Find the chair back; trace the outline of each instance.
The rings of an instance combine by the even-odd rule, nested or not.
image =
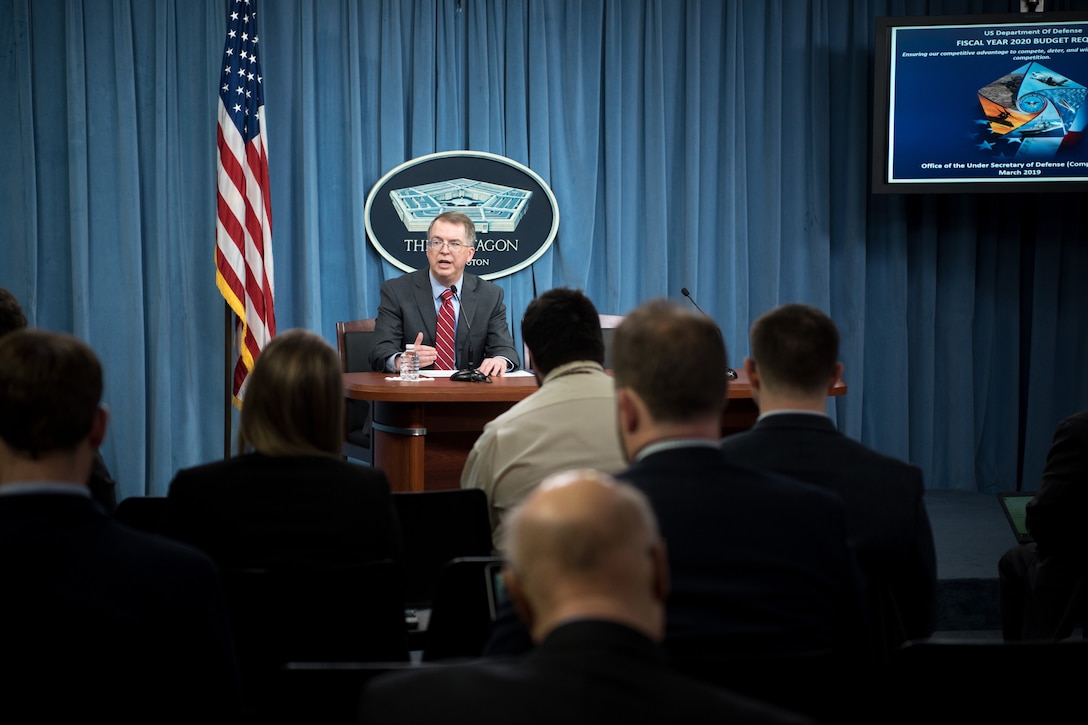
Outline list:
[[[171,537],[175,536],[175,531],[171,514],[170,500],[166,497],[148,496],[133,496],[123,499],[118,506],[114,515],[117,520],[130,527],[144,532]]]
[[[623,315],[602,314],[598,314],[604,346],[604,367],[606,371],[612,369],[611,358],[611,347],[614,331],[624,319]],[[531,360],[531,355],[528,346],[523,343],[523,355],[524,369],[529,370],[535,369]]]
[[[460,557],[491,556],[492,546],[486,494],[480,489],[454,489],[450,490],[415,492],[393,492],[393,499],[400,523],[403,545],[404,598],[408,607],[429,608],[442,568],[451,560]]]
[[[272,696],[278,672],[290,661],[407,661],[406,629],[397,567],[390,559],[353,565],[323,568],[243,569],[223,568],[221,577],[244,686],[250,705],[259,708]]]
[[[336,322],[336,330],[337,346],[343,372],[368,372],[372,370],[369,359],[370,353],[373,346],[373,333],[375,329],[376,317],[357,320]]]
[[[324,725],[358,725],[360,695],[371,680],[386,674],[418,670],[440,666],[405,662],[368,662],[364,663],[324,662],[290,662],[278,675],[272,712],[275,716],[275,722],[288,723],[320,723]]]
[[[368,372],[372,370],[369,358],[374,343],[375,317],[358,320],[336,322],[337,347],[341,363],[342,372]],[[373,459],[370,436],[370,403],[366,401],[347,399],[345,403],[345,434],[342,452],[344,456],[372,463]]]
[[[940,720],[982,722],[1031,722],[1083,717],[1084,694],[1078,687],[1065,685],[1074,674],[1088,671],[1088,642],[1077,640],[1062,642],[1024,642],[931,640],[908,643],[894,653],[880,689],[873,688],[883,702],[890,705],[897,717],[890,722],[922,722],[932,720],[937,712]],[[1013,691],[1002,689],[1001,682],[1014,682]],[[1070,715],[1082,711],[1082,716]]]
[[[221,569],[221,577],[237,653],[247,707],[254,714],[253,721],[265,721],[277,715],[276,708],[281,705],[281,672],[289,661],[352,662],[404,662],[408,660],[403,604],[400,595],[398,567],[389,559],[330,568]]]
[[[426,633],[422,660],[429,662],[442,660],[480,657],[490,635],[493,621],[492,596],[492,570],[502,564],[502,559],[494,557],[463,557],[454,559],[443,567],[436,589]]]
[[[624,315],[599,314],[605,353],[604,366],[605,370],[612,370],[612,364],[611,353],[612,345],[612,340],[615,329],[623,321]]]

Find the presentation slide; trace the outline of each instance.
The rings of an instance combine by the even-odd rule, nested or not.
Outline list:
[[[1088,142],[1083,137],[1088,117],[1088,21],[909,26],[890,27],[888,91],[887,184],[928,184],[978,182],[1088,182]]]

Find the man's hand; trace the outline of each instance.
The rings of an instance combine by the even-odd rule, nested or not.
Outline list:
[[[489,376],[503,376],[507,368],[507,360],[501,357],[485,358],[478,367],[478,371]]]
[[[418,333],[414,344],[414,348],[419,358],[419,367],[422,369],[435,363],[437,356],[437,350],[431,346],[422,345],[423,333]]]

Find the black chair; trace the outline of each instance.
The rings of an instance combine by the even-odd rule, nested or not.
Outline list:
[[[604,366],[605,370],[611,370],[611,356],[612,338],[616,328],[623,321],[624,316],[620,315],[604,314],[599,314],[600,324],[604,346]],[[533,370],[530,352],[527,345],[523,344],[523,366],[525,370]]]
[[[286,723],[321,723],[325,725],[358,725],[359,719],[360,695],[371,680],[385,674],[437,666],[421,663],[389,662],[290,662],[276,676],[278,684],[275,691],[275,717],[270,721]]]
[[[174,529],[171,515],[170,502],[167,497],[145,496],[134,496],[123,499],[117,507],[114,515],[117,520],[130,527],[141,531],[170,537],[174,537]]]
[[[620,315],[600,314],[599,316],[605,350],[604,368],[609,371],[612,366],[611,356],[612,338],[616,328],[623,321],[624,316]]]
[[[403,543],[402,560],[405,604],[413,608],[426,608],[430,606],[440,573],[448,561],[460,557],[491,556],[492,544],[486,494],[480,489],[456,489],[451,490],[416,492],[397,492],[392,495],[400,523]]]
[[[399,569],[390,559],[354,565],[324,568],[244,569],[222,569],[221,574],[247,699],[250,707],[259,711],[275,700],[274,691],[277,673],[290,661],[355,662],[403,662],[408,660],[403,604],[400,594]]]
[[[463,557],[454,559],[443,567],[434,596],[422,657],[425,662],[480,657],[490,635],[494,614],[493,602],[499,597],[493,588],[495,572],[502,566],[502,559],[494,557]]]
[[[337,322],[336,327],[337,346],[341,363],[342,372],[368,372],[372,370],[369,359],[374,340],[375,318]],[[368,401],[345,399],[345,437],[342,446],[342,455],[372,464],[371,429],[370,405]]]
[[[887,716],[880,721],[910,723],[938,720],[954,722],[1059,722],[1084,718],[1084,696],[1079,687],[1067,683],[1078,680],[1088,668],[1088,642],[1078,640],[1063,642],[926,641],[908,643],[894,654],[881,687],[871,689],[885,704]]]

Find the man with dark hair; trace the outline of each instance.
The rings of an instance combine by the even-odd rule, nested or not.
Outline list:
[[[117,507],[116,492],[116,484],[100,454],[96,454],[88,482],[92,497],[110,513],[114,513]],[[17,300],[8,290],[0,288],[0,338],[11,332],[26,328],[28,323],[22,309]]]
[[[472,220],[461,212],[445,212],[435,217],[428,230],[427,253],[428,267],[384,282],[380,290],[381,299],[375,326],[375,340],[370,359],[374,371],[397,372],[399,355],[409,343],[414,343],[421,368],[454,370],[475,363],[479,371],[487,375],[500,375],[518,368],[519,359],[510,334],[501,287],[463,271],[475,252],[476,231]]]
[[[844,367],[839,361],[839,333],[833,321],[820,310],[804,304],[786,304],[757,318],[750,331],[752,355],[744,361],[753,396],[761,414],[752,430],[727,437],[721,444],[728,458],[739,463],[778,472],[831,490],[845,501],[853,545],[866,580],[872,626],[871,642],[875,656],[883,657],[908,639],[922,639],[934,632],[936,565],[932,532],[923,499],[923,476],[919,468],[876,452],[840,433],[826,414],[828,389],[840,379]]]
[[[16,330],[25,328],[27,325],[27,320],[17,300],[8,290],[0,288],[0,338],[8,333]]]
[[[541,390],[488,423],[470,453],[460,479],[462,488],[481,488],[487,493],[495,548],[501,547],[504,517],[547,475],[574,467],[592,468],[613,473],[625,467],[615,424],[615,409],[612,379],[603,371],[604,347],[598,313],[592,302],[580,291],[557,287],[542,294],[529,305],[522,322],[522,332]]]
[[[621,441],[631,466],[618,477],[634,485],[649,497],[668,547],[673,586],[668,608],[665,647],[677,662],[693,669],[741,658],[820,653],[856,654],[863,640],[864,612],[854,557],[849,547],[844,503],[832,494],[785,477],[741,467],[729,462],[719,449],[722,411],[726,395],[726,352],[720,330],[708,317],[656,300],[631,311],[615,331],[612,350]]]
[[[362,721],[378,725],[439,722],[468,723],[520,722],[527,725],[561,723],[773,723],[800,722],[795,716],[682,677],[668,667],[657,647],[664,633],[664,611],[669,579],[665,551],[646,500],[637,491],[595,471],[570,471],[546,479],[511,517],[508,567],[504,573],[506,589],[530,629],[537,647],[523,658],[427,669],[379,678],[363,694]]]
[[[0,338],[0,577],[6,594],[0,598],[0,620],[6,623],[0,655],[1,711],[5,721],[187,722],[236,718],[240,712],[238,678],[226,613],[215,567],[207,557],[178,543],[134,531],[108,517],[91,499],[85,481],[106,431],[107,413],[99,404],[103,373],[94,352],[71,336],[25,329]]]

